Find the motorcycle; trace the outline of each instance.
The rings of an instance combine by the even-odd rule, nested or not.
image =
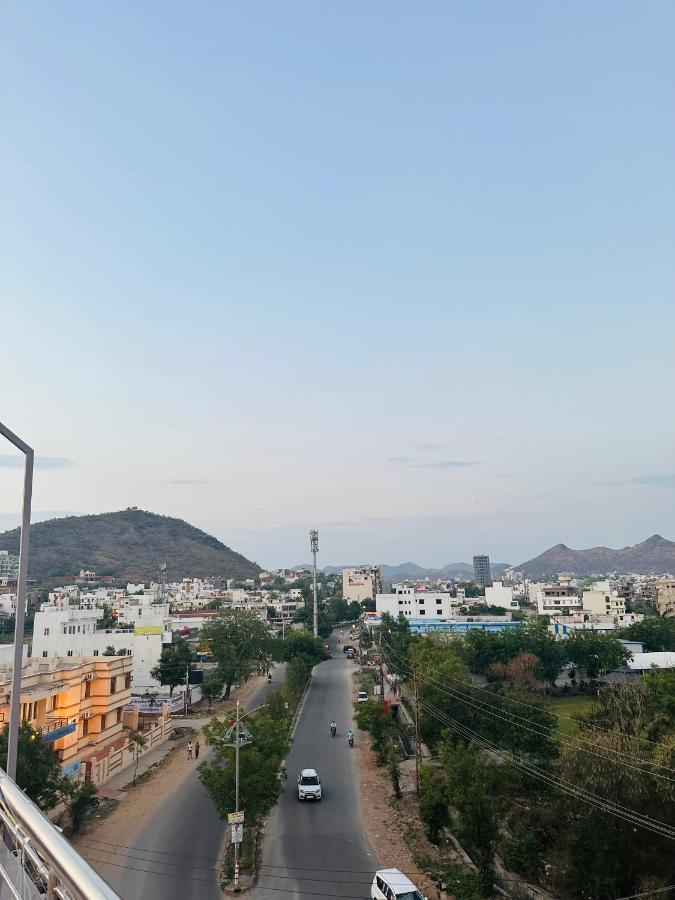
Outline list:
[[[271,683],[272,681],[272,675],[270,674],[268,674],[268,683]]]
[[[354,738],[353,734],[350,733],[348,736],[348,743],[351,749],[354,745]]]
[[[334,738],[336,735],[336,730],[337,730],[335,725],[331,725],[330,728],[331,736]]]

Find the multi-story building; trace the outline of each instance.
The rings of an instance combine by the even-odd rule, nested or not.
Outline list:
[[[582,609],[582,601],[571,586],[558,584],[538,586],[535,597],[538,612],[543,615],[558,614],[564,611],[574,612]]]
[[[582,602],[583,610],[592,614],[601,615],[619,616],[625,614],[625,598],[619,595],[617,591],[611,589],[608,581],[599,581],[593,583],[590,590],[583,591],[582,598]]]
[[[474,580],[477,585],[484,587],[492,583],[489,555],[475,555],[473,558]]]
[[[117,653],[124,651],[132,657],[135,689],[138,694],[150,690],[160,692],[164,690],[150,674],[150,670],[157,664],[163,648],[172,642],[169,607],[161,604],[131,607],[127,612],[132,629],[97,628],[97,623],[101,618],[101,610],[80,608],[76,606],[54,607],[50,604],[44,604],[35,615],[31,657],[37,659],[92,657],[102,657],[107,647],[112,646]],[[130,613],[135,608],[136,616]]]
[[[30,723],[55,750],[66,774],[77,774],[81,760],[94,746],[114,741],[123,731],[123,708],[131,700],[132,662],[129,657],[114,656],[84,659],[33,660],[23,667],[21,678],[21,719]],[[0,717],[9,722],[9,710],[12,676],[11,666],[2,665],[0,669]]]
[[[0,550],[0,578],[7,579],[9,582],[18,580],[19,564],[19,557],[10,553],[6,550]]]
[[[413,587],[401,585],[392,585],[392,593],[377,593],[376,598],[376,611],[379,615],[385,612],[396,618],[400,615],[408,618],[431,617],[441,619],[451,619],[453,612],[453,600],[455,600],[449,592],[418,591]]]
[[[501,581],[497,581],[485,587],[485,603],[489,605],[501,607],[508,610],[520,610],[520,604],[513,596],[513,587],[504,585]]]
[[[668,617],[675,616],[675,580],[669,579],[665,579],[656,583],[655,590],[655,600],[658,612],[661,616]]]
[[[361,602],[368,599],[375,599],[376,595],[382,591],[381,570],[379,566],[371,566],[367,565],[356,568],[344,569],[342,574],[343,586],[343,598],[348,602],[356,601]]]

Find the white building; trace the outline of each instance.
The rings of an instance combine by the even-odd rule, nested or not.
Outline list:
[[[343,586],[343,599],[349,603],[355,601],[360,602],[369,599],[373,600],[382,589],[380,567],[367,565],[356,568],[344,569],[342,574]]]
[[[486,586],[485,591],[485,604],[500,607],[509,610],[516,610],[520,609],[520,605],[518,601],[513,599],[513,587],[504,585],[501,581],[496,581],[490,586]]]
[[[0,613],[12,617],[16,616],[17,602],[17,594],[9,593],[2,593],[0,596]],[[26,595],[25,602],[25,608],[27,611],[28,599]]]
[[[604,614],[614,616],[624,615],[625,611],[625,599],[618,594],[618,592],[610,589],[610,585],[608,581],[599,581],[593,583],[590,590],[583,591],[582,598],[583,611],[595,614]]]
[[[414,618],[426,616],[436,618],[448,619],[453,617],[453,599],[449,592],[437,592],[417,591],[415,588],[401,585],[392,585],[392,593],[377,593],[376,598],[376,611],[379,615],[385,612],[396,618],[400,615]]]
[[[75,657],[94,657],[102,655],[108,646],[113,646],[117,652],[124,650],[133,657],[134,693],[142,693],[149,690],[162,692],[164,690],[149,672],[157,663],[165,644],[170,644],[172,639],[168,605],[155,605],[149,609],[144,607],[133,620],[134,629],[97,629],[97,622],[101,617],[101,610],[80,608],[75,606],[61,607],[44,604],[35,615],[31,657],[40,658]]]
[[[0,550],[0,578],[3,578],[9,581],[15,581],[18,579],[19,565],[19,556],[11,554],[6,550]]]
[[[557,584],[540,586],[535,595],[538,613],[542,615],[558,614],[565,611],[573,612],[582,610],[582,600],[572,589],[566,585]]]

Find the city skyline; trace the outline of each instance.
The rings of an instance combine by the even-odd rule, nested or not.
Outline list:
[[[451,8],[434,2],[421,12],[356,5],[237,8],[204,3],[198,13],[168,2],[159,18],[146,9],[45,9],[29,3],[4,10],[2,35],[5,129],[0,148],[6,214],[0,224],[2,321],[1,419],[36,449],[34,510],[85,513],[139,507],[188,520],[265,566],[293,564],[305,559],[308,528],[319,527],[325,562],[388,561],[440,565],[484,552],[497,561],[521,562],[559,541],[575,547],[628,545],[656,532],[675,537],[675,424],[672,419],[675,235],[674,122],[665,114],[675,71],[669,36],[675,23],[673,6],[656,2],[638,17],[629,3],[593,5]],[[17,522],[21,473],[10,446],[0,448],[0,522]]]

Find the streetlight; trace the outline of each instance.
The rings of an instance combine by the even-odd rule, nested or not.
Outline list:
[[[318,530],[310,530],[310,545],[313,557],[313,635],[318,638],[318,612],[317,589],[317,568],[316,557],[318,550]]]
[[[19,559],[19,570],[17,584],[17,603],[15,619],[14,658],[10,703],[10,715],[8,740],[7,773],[11,779],[16,780],[19,729],[20,719],[20,700],[22,673],[24,628],[25,618],[27,571],[34,457],[34,450],[0,422],[0,433],[25,455],[23,503],[21,523]]]

